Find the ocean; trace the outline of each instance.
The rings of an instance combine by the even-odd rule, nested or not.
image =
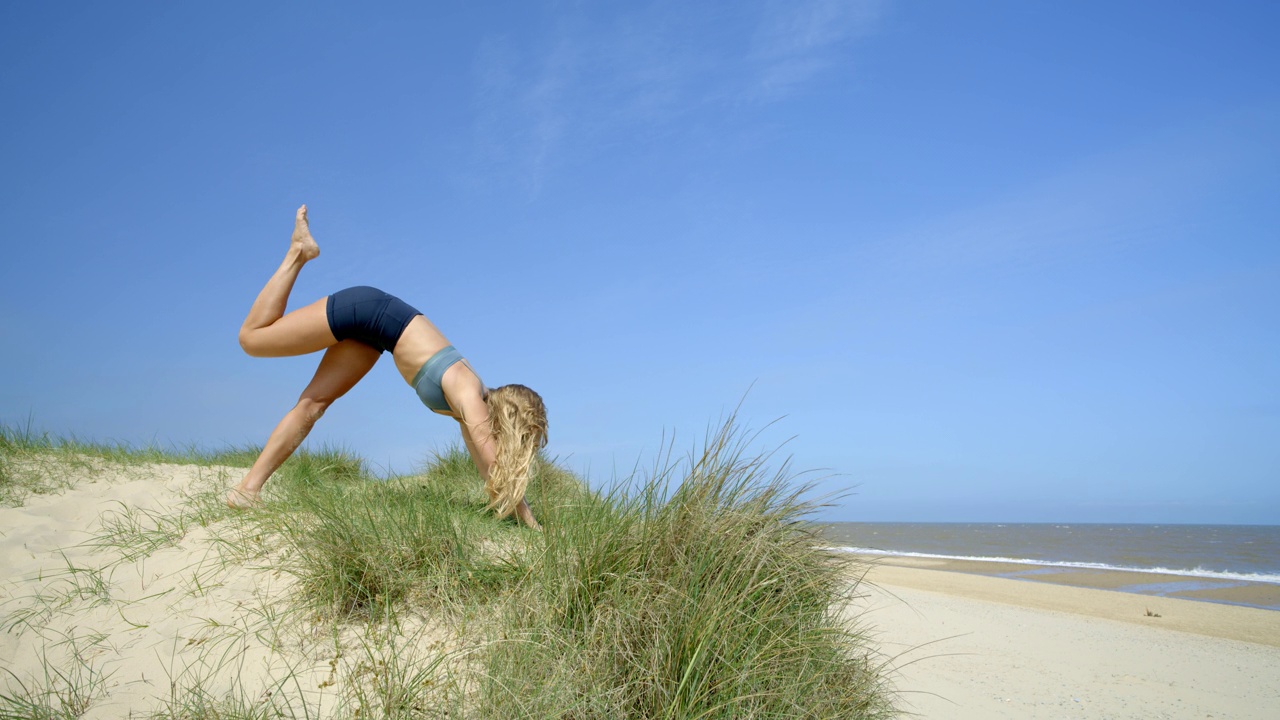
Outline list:
[[[1015,563],[1026,568],[982,573],[1049,582],[1067,582],[1084,572],[1133,573],[1133,583],[1107,583],[1109,588],[1128,592],[1222,602],[1280,610],[1280,526],[1103,524],[852,523],[824,523],[823,531],[833,545],[855,552],[889,557],[928,558],[949,561],[988,562],[992,568],[1009,569],[1004,563]],[[1161,581],[1152,581],[1150,574],[1170,576]]]

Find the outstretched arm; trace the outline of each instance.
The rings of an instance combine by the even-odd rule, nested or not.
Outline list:
[[[495,441],[489,429],[486,412],[480,422],[471,422],[460,418],[461,433],[474,464],[487,485],[490,471],[496,461],[497,450]],[[539,531],[541,527],[534,517],[526,501],[522,498],[515,510],[518,519],[527,526]]]
[[[487,422],[478,423],[473,430],[464,419],[459,419],[462,436],[471,457],[482,479],[487,483],[490,471],[496,460],[496,445],[487,427]]]

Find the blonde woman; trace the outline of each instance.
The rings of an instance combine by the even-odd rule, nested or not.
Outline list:
[[[306,205],[298,209],[291,243],[285,259],[255,300],[238,335],[244,352],[255,357],[293,356],[325,350],[317,371],[297,403],[276,426],[259,457],[241,482],[228,493],[227,504],[240,509],[254,505],[266,480],[295,451],[327,408],[356,384],[373,367],[385,349],[391,351],[397,369],[431,411],[457,419],[466,446],[485,483],[491,506],[500,518],[514,514],[530,528],[540,528],[523,497],[536,450],[546,445],[547,425],[544,403],[536,393],[522,385],[509,385],[490,390],[434,324],[418,311],[395,297],[369,287],[352,287],[285,314],[291,289],[303,265],[320,254],[319,247],[310,234]]]

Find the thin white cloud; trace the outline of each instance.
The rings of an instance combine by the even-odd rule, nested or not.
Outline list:
[[[560,29],[545,48],[535,52],[521,46],[506,36],[490,36],[481,42],[473,67],[475,85],[474,160],[480,176],[503,176],[521,183],[530,194],[537,193],[571,124],[572,110],[581,92],[582,49],[572,33]]]
[[[503,126],[508,105],[508,98],[517,84],[515,52],[509,41],[501,37],[488,37],[483,40],[478,48],[473,72],[475,80],[475,150],[481,163],[505,162],[509,152],[510,136]]]
[[[659,2],[637,7],[603,21],[568,15],[558,18],[554,29],[520,38],[490,37],[481,44],[475,60],[476,135],[475,154],[480,174],[512,177],[534,194],[565,155],[649,138],[678,130],[677,120],[694,112],[761,102],[778,102],[843,61],[849,42],[872,31],[880,15],[880,3],[874,0],[813,0],[748,7],[729,13],[694,6]]]
[[[544,61],[537,79],[523,96],[523,103],[527,109],[531,123],[530,134],[531,145],[530,156],[530,189],[535,192],[541,185],[548,166],[569,122],[569,116],[565,111],[577,72],[577,52],[571,40],[562,37],[555,45]]]
[[[767,100],[778,99],[838,62],[840,50],[851,41],[871,33],[877,25],[882,12],[882,4],[876,0],[812,0],[808,2],[779,2],[765,12],[754,39],[752,55],[758,66],[755,89],[759,97]]]

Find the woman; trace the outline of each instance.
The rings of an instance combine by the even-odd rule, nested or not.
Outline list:
[[[546,445],[547,424],[544,404],[536,392],[517,384],[488,390],[468,363],[425,316],[395,297],[369,287],[349,288],[285,314],[289,294],[302,266],[319,255],[320,249],[310,233],[305,205],[298,210],[291,245],[282,264],[257,297],[238,335],[244,352],[255,357],[292,356],[326,350],[317,371],[297,403],[273,430],[262,452],[242,481],[228,493],[227,504],[238,509],[254,505],[266,480],[293,453],[332,402],[346,393],[372,368],[384,350],[390,350],[399,372],[431,410],[458,420],[464,442],[485,483],[491,507],[501,518],[513,513],[530,528],[540,528],[523,497],[536,450]]]

